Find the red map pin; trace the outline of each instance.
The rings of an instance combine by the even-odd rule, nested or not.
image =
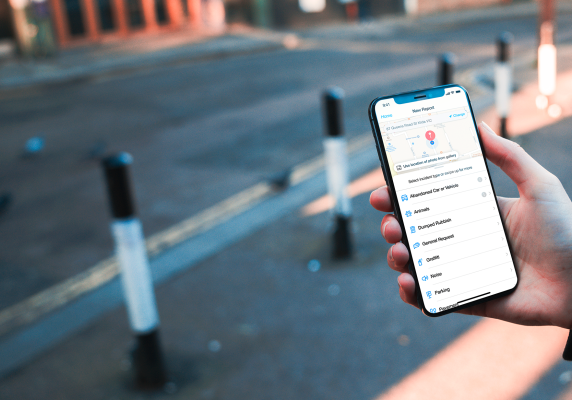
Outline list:
[[[435,133],[432,131],[430,130],[426,132],[425,136],[427,140],[431,141],[435,139]]]

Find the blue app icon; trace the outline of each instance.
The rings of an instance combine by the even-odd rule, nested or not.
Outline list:
[[[432,308],[428,311],[430,311],[430,313],[436,313],[436,308]]]
[[[413,249],[418,249],[416,248],[420,247],[420,243],[418,242],[417,242],[413,245]]]
[[[422,281],[427,281],[429,279],[427,275],[426,275],[422,277]]]
[[[401,196],[401,200],[403,201],[407,201],[408,200],[408,196],[405,194]]]
[[[418,261],[418,265],[421,266],[422,266],[422,259],[419,259]]]
[[[412,215],[411,211],[406,211],[405,215],[407,216],[405,217],[410,217]]]
[[[431,291],[427,291],[426,294],[428,299],[431,299],[432,295]]]
[[[410,227],[411,233],[415,233],[416,231],[414,226],[412,226]]]

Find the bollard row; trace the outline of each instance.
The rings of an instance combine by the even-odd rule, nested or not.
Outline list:
[[[514,39],[513,35],[508,32],[504,32],[497,38],[497,58],[494,70],[495,102],[497,112],[500,118],[500,135],[505,138],[508,138],[507,123],[510,111],[510,103],[513,83],[512,72],[512,67],[510,61],[511,45]],[[446,53],[440,56],[437,81],[439,85],[453,84],[454,70],[456,62],[456,56],[452,53]],[[545,47],[543,51],[547,52],[551,52],[552,48]],[[544,57],[544,60],[554,58],[551,53],[551,57]],[[553,81],[551,80],[545,87],[551,86]],[[540,72],[540,60],[539,62],[539,74]],[[540,49],[539,51],[539,61],[540,59]],[[550,87],[546,91],[550,91]]]
[[[166,376],[158,331],[159,319],[141,223],[136,216],[134,201],[131,189],[128,168],[133,159],[128,153],[119,153],[103,159],[103,167],[107,184],[110,206],[113,219],[111,227],[115,243],[116,253],[120,266],[122,283],[130,325],[135,334],[137,343],[133,353],[133,361],[136,378],[139,385],[145,387],[158,387],[165,384]],[[349,179],[349,168],[347,152],[347,145],[344,135],[342,111],[344,93],[341,88],[333,87],[326,90],[323,95],[325,130],[324,146],[328,191],[335,202],[334,211],[333,257],[337,259],[351,258],[353,250],[351,228],[351,203],[347,191]],[[501,135],[507,137],[506,122],[510,109],[510,96],[512,85],[512,73],[510,65],[510,48],[513,38],[510,33],[506,32],[499,36],[497,62],[495,66],[495,97],[497,110],[501,119]],[[444,53],[439,60],[438,84],[445,85],[453,83],[456,56],[451,53]]]

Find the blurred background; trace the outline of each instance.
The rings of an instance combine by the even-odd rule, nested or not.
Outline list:
[[[458,314],[432,319],[400,301],[395,273],[386,265],[387,248],[378,230],[383,215],[369,206],[369,192],[384,184],[367,115],[367,107],[375,97],[452,82],[467,88],[477,118],[520,145],[572,190],[572,1],[537,0],[0,0],[0,399],[572,399],[572,366],[560,360],[568,332],[555,327],[523,327]],[[327,169],[347,185],[350,209],[328,194]],[[515,187],[499,169],[489,166],[498,195],[519,196]],[[325,161],[324,144],[335,139],[344,150],[333,164]],[[501,68],[509,71],[510,79],[499,78]]]

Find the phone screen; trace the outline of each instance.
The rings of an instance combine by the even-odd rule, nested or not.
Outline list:
[[[380,146],[388,162],[386,174],[391,174],[398,203],[396,210],[401,216],[426,311],[434,314],[450,310],[510,290],[516,286],[517,276],[490,178],[465,90],[457,85],[437,89],[445,92],[430,98],[408,102],[397,97],[381,99],[374,106],[383,146]]]

